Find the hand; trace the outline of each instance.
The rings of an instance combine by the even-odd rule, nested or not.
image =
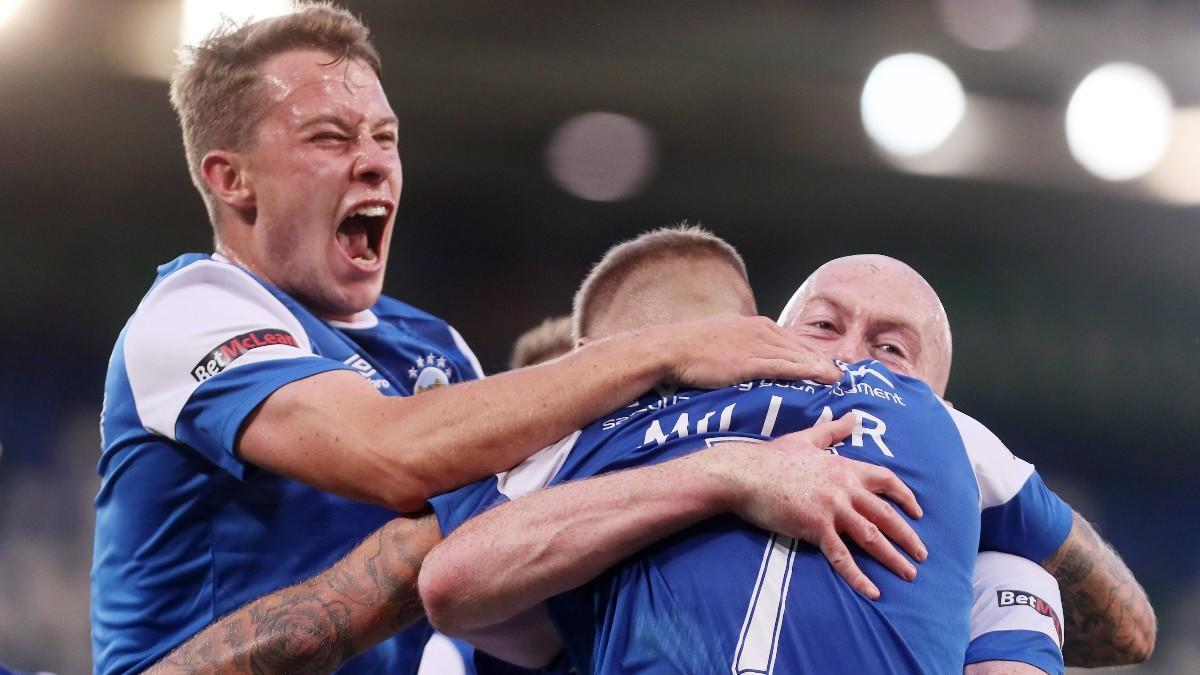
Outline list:
[[[916,577],[916,568],[893,546],[893,541],[919,562],[926,559],[927,551],[915,532],[880,495],[888,497],[915,519],[923,515],[914,495],[891,471],[882,467],[829,454],[824,449],[849,436],[856,424],[855,415],[850,413],[837,420],[818,424],[810,429],[783,436],[767,443],[730,443],[707,450],[727,479],[735,479],[733,512],[759,527],[817,545],[833,567],[854,589],[871,599],[879,598],[879,590],[859,568],[841,536],[845,534],[867,552],[900,577],[910,581]]]
[[[667,381],[702,388],[717,388],[760,378],[809,379],[827,383],[837,382],[841,377],[841,370],[829,358],[800,343],[797,337],[766,317],[753,317],[725,314],[706,319],[657,328],[664,343],[658,347],[667,356],[668,368]]]

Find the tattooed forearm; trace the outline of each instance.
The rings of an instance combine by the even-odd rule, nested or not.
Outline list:
[[[1153,651],[1157,628],[1156,617],[1144,591],[1116,552],[1102,540],[1089,523],[1076,513],[1070,534],[1060,549],[1041,565],[1058,580],[1063,603],[1065,632],[1064,657],[1067,665],[1089,667],[1120,665],[1145,661]]]
[[[182,672],[212,675],[267,675],[275,673],[317,674],[331,672],[351,657],[371,647],[424,615],[416,586],[422,558],[441,537],[434,516],[399,517],[375,532],[339,562],[316,577],[260,598],[227,615],[187,641],[147,672],[156,675]]]

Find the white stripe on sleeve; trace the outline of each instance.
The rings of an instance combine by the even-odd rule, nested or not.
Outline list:
[[[205,259],[188,265],[160,281],[144,298],[130,321],[124,342],[125,364],[137,411],[145,429],[174,440],[176,421],[185,404],[202,382],[229,369],[267,360],[313,356],[309,338],[298,319],[260,284],[233,264]],[[194,375],[194,371],[216,350],[236,336],[259,330],[281,330],[290,334],[298,344],[269,344],[248,349],[223,366],[221,371],[205,376]]]
[[[1019,492],[1035,469],[1033,465],[1017,457],[989,430],[979,422],[948,405],[947,410],[957,426],[970,460],[979,486],[981,510],[1006,503]]]

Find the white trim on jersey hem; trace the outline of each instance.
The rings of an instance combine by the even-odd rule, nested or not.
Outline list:
[[[512,500],[543,488],[550,483],[561,469],[578,439],[582,435],[582,430],[577,430],[566,437],[529,457],[516,467],[508,471],[497,474],[497,490],[507,498]]]

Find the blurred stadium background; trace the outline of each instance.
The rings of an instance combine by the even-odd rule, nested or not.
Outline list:
[[[667,0],[613,3],[375,2],[344,2],[370,24],[385,62],[384,83],[402,123],[401,152],[407,175],[386,291],[447,318],[469,339],[490,371],[503,368],[512,339],[547,315],[567,312],[574,285],[608,245],[649,228],[685,219],[704,223],[744,251],[764,314],[777,314],[798,281],[825,259],[854,252],[884,252],[912,263],[942,293],[957,339],[950,400],[990,425],[1102,529],[1148,588],[1161,620],[1158,653],[1136,673],[1200,672],[1200,559],[1193,480],[1198,471],[1200,308],[1200,4],[1170,0],[835,2]],[[90,669],[87,615],[98,416],[105,365],[113,340],[163,261],[211,245],[204,211],[189,182],[164,82],[179,40],[205,32],[212,10],[269,13],[288,3],[157,0],[0,0],[0,363],[0,662],[22,669],[80,673]]]

